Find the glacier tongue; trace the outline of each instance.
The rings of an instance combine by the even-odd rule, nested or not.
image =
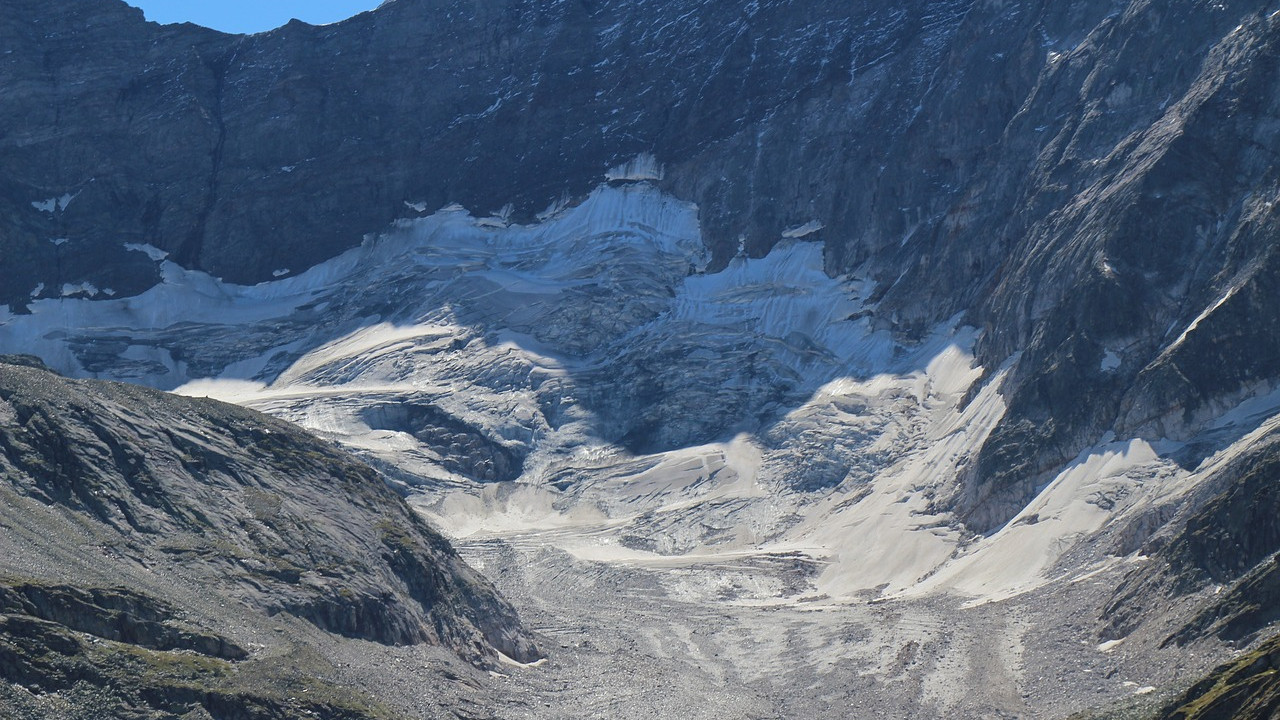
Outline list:
[[[1135,466],[1161,463],[1155,456],[1118,467],[1113,460],[1083,460],[1047,490],[1034,530],[1026,523],[958,551],[967,538],[945,511],[966,465],[1004,411],[999,370],[985,377],[970,353],[977,334],[952,320],[916,347],[903,346],[868,320],[871,283],[824,273],[821,245],[785,239],[765,258],[737,257],[719,272],[709,272],[695,207],[666,196],[643,182],[598,187],[585,201],[527,227],[473,216],[456,206],[398,224],[386,233],[304,273],[246,288],[181,268],[159,256],[165,282],[140,296],[116,300],[46,299],[33,302],[31,315],[0,317],[0,347],[36,353],[67,374],[125,379],[241,403],[296,421],[364,453],[405,488],[430,487],[414,503],[455,537],[481,538],[533,532],[583,558],[641,563],[748,553],[798,553],[827,563],[810,590],[834,598],[874,589],[885,595],[956,591],[981,599],[1003,597],[1041,585],[1074,537],[1097,528],[1108,513],[1084,502],[1079,490]]]

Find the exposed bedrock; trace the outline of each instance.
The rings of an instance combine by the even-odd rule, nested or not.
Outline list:
[[[104,638],[162,650],[185,648],[220,657],[243,657],[244,649],[165,624],[179,616],[174,607],[193,584],[210,587],[222,600],[259,619],[286,611],[333,633],[394,645],[434,642],[480,664],[493,662],[495,650],[527,661],[538,654],[512,609],[368,467],[291,425],[232,405],[178,397],[130,385],[64,379],[45,370],[0,363],[0,477],[7,500],[1,522],[11,531],[4,542],[15,554],[0,569],[17,580],[0,587],[0,611],[32,616]],[[78,583],[124,582],[175,601],[153,600],[134,591],[72,586],[65,577],[84,564],[66,555],[86,539],[113,550],[74,579]],[[147,580],[153,569],[179,574],[170,585]]]

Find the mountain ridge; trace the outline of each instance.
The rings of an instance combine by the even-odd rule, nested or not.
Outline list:
[[[241,408],[119,384],[60,378],[33,361],[0,356],[0,477],[4,479],[0,571],[0,613],[7,628],[0,656],[7,681],[23,683],[0,699],[12,713],[44,705],[64,693],[75,709],[97,717],[139,703],[139,717],[171,718],[201,706],[218,717],[305,717],[312,713],[352,718],[405,716],[370,698],[370,686],[334,681],[337,666],[314,659],[294,664],[286,658],[363,640],[389,647],[423,645],[440,647],[482,667],[496,667],[499,654],[529,662],[541,656],[511,608],[368,468],[289,425]],[[293,682],[315,686],[314,703],[287,699]]]

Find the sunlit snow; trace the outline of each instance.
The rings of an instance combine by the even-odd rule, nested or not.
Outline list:
[[[822,228],[817,220],[795,228],[763,259],[738,258],[710,273],[695,208],[640,182],[598,187],[583,203],[556,202],[535,225],[511,224],[511,207],[478,218],[456,204],[398,225],[327,263],[255,286],[238,286],[180,267],[151,245],[127,245],[160,264],[163,282],[139,296],[119,299],[53,298],[33,300],[29,316],[0,312],[0,349],[35,353],[66,374],[124,379],[240,403],[295,421],[369,456],[406,488],[430,487],[411,501],[449,534],[472,539],[523,533],[588,560],[668,566],[757,553],[793,553],[825,563],[812,591],[825,598],[851,597],[871,589],[885,598],[952,592],[982,603],[1030,591],[1056,578],[1058,558],[1114,517],[1169,497],[1191,484],[1162,449],[1142,440],[1110,439],[1084,452],[1004,528],[975,542],[934,500],[958,493],[964,470],[1006,410],[1000,390],[1007,368],[978,368],[972,351],[979,335],[953,318],[916,345],[903,345],[874,323],[870,279],[827,274],[820,245],[803,239]],[[610,175],[634,181],[661,171],[643,155]],[[62,287],[63,294],[94,295],[96,287]],[[1101,367],[1113,371],[1120,357],[1109,350]],[[431,441],[441,431],[455,437],[448,444]]]

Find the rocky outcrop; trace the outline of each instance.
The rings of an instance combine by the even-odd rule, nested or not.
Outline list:
[[[1184,645],[1211,634],[1229,641],[1247,641],[1280,618],[1280,483],[1280,437],[1273,433],[1211,475],[1193,495],[1182,501],[1179,513],[1164,530],[1153,535],[1140,550],[1151,560],[1129,573],[1104,611],[1107,638],[1122,638],[1145,621],[1162,616],[1173,602],[1189,602],[1190,614],[1163,643]]]
[[[397,403],[372,404],[361,411],[360,416],[372,428],[407,433],[413,436],[427,447],[439,453],[441,465],[448,470],[480,482],[494,482],[513,481],[519,477],[523,468],[524,454],[520,448],[509,448],[498,440],[487,436],[483,429],[471,426],[433,405],[403,402]]]
[[[1207,678],[1195,684],[1158,716],[1159,720],[1267,720],[1280,714],[1280,636],[1265,642],[1255,650],[1240,656],[1214,670]]]
[[[160,651],[188,650],[212,657],[230,660],[242,660],[249,656],[245,650],[224,638],[205,633],[181,629],[167,622],[180,614],[177,609],[158,600],[120,588],[82,588],[66,585],[52,585],[14,579],[0,588],[0,612],[10,615],[24,615],[58,624],[70,630],[108,640]]]
[[[252,661],[237,663],[185,652],[154,651],[135,644],[109,641],[77,633],[62,625],[27,616],[0,614],[0,674],[6,681],[0,691],[0,706],[6,717],[24,720],[58,716],[76,720],[106,717],[125,717],[149,720],[186,720],[212,717],[241,719],[292,720],[318,716],[338,720],[396,720],[404,717],[354,688],[336,687],[301,672],[281,673],[279,668]]]
[[[119,702],[140,701],[159,716],[200,705],[217,717],[380,717],[376,702],[364,704],[355,689],[333,702],[291,703],[258,685],[248,689],[234,664],[259,662],[272,652],[258,634],[292,616],[336,635],[394,645],[429,643],[443,646],[479,666],[496,662],[497,652],[529,662],[539,654],[511,608],[368,467],[284,422],[221,403],[177,397],[129,385],[65,379],[41,368],[0,362],[0,520],[0,617],[6,628],[0,659],[6,680],[52,692],[89,682]],[[245,710],[244,703],[263,705],[262,712]],[[247,642],[257,636],[256,653]]]

